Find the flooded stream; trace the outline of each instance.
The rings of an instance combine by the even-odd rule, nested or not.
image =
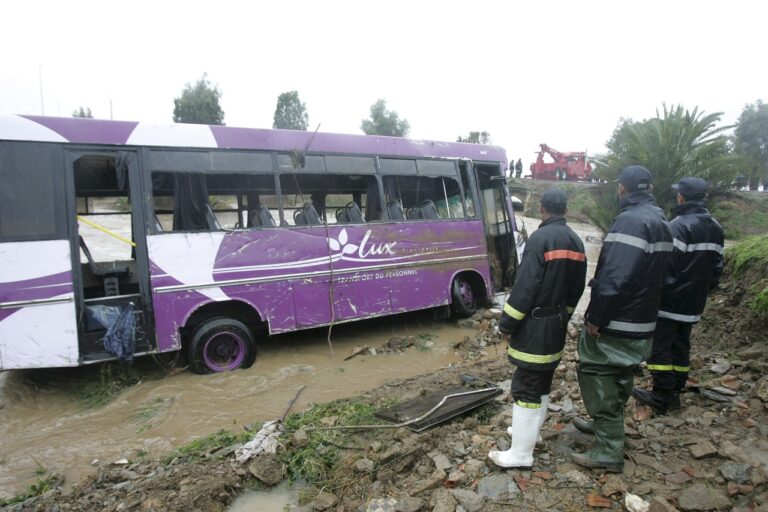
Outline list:
[[[262,343],[256,362],[250,369],[220,374],[199,376],[188,371],[162,379],[145,381],[122,392],[116,399],[105,406],[88,410],[71,393],[63,391],[53,382],[40,384],[40,378],[28,379],[25,372],[0,373],[0,440],[0,497],[14,494],[24,489],[37,478],[36,471],[42,468],[64,475],[69,484],[94,471],[92,460],[108,463],[121,458],[134,459],[146,452],[151,456],[161,455],[179,446],[223,428],[231,429],[254,422],[278,418],[300,386],[307,385],[293,409],[301,410],[309,404],[353,395],[393,379],[415,375],[447,366],[461,359],[450,347],[472,333],[445,321],[433,321],[430,311],[334,326],[332,340],[335,356],[331,357],[325,329],[276,336]],[[355,347],[365,345],[378,348],[391,337],[414,335],[419,342],[434,343],[431,348],[410,348],[402,355],[383,354],[359,356],[344,362]],[[57,377],[69,379],[98,378],[97,372],[82,368],[53,372]]]
[[[356,394],[395,379],[421,374],[460,362],[460,357],[450,347],[475,332],[456,327],[454,322],[433,320],[429,311],[335,326],[331,341],[336,355],[331,357],[325,329],[276,336],[262,343],[255,363],[250,369],[221,374],[200,376],[187,371],[163,379],[146,381],[127,389],[106,406],[88,409],[57,382],[29,378],[27,372],[5,372],[0,375],[0,497],[9,497],[24,490],[39,477],[38,472],[44,469],[64,476],[69,486],[96,470],[92,463],[109,463],[121,458],[136,459],[147,453],[150,457],[161,456],[184,444],[223,428],[229,429],[279,417],[300,386],[307,386],[292,410],[297,411],[314,402],[323,402]],[[360,356],[344,361],[353,348],[364,345],[377,349],[392,337],[410,335],[434,345],[428,349],[411,348],[401,355],[380,354]],[[594,227],[583,224],[571,224],[585,241],[589,260],[589,276],[593,273],[599,249],[600,234]],[[59,379],[75,380],[98,379],[98,372],[90,368],[51,372]],[[530,233],[540,224],[537,219],[524,219]],[[504,357],[503,348],[492,347],[488,357]],[[584,310],[588,297],[585,293],[577,311]]]

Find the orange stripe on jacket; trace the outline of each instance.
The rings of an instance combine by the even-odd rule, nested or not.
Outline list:
[[[574,251],[566,250],[552,250],[544,253],[544,257],[545,261],[549,261],[557,259],[568,259],[578,261],[586,261],[586,257],[584,253]]]

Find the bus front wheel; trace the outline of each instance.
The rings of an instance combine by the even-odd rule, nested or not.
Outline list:
[[[454,280],[452,286],[452,301],[451,306],[455,316],[462,318],[470,317],[476,313],[478,308],[477,298],[470,282],[465,278],[461,276],[457,276]]]
[[[248,368],[254,363],[256,353],[253,332],[244,324],[237,320],[219,317],[208,320],[199,325],[195,331],[187,350],[188,361],[193,371],[200,374],[228,371],[240,368]]]

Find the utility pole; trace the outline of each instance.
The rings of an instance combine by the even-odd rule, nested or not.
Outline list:
[[[42,66],[43,65],[39,64],[39,83],[40,93],[41,111],[41,115],[45,116],[44,105],[43,87],[42,78]]]

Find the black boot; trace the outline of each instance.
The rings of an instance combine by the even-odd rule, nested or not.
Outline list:
[[[669,410],[680,410],[682,407],[680,397],[680,392],[674,392],[671,400],[668,407]]]
[[[656,414],[663,415],[667,413],[669,406],[669,401],[663,401],[653,393],[648,391],[637,388],[633,388],[632,395],[637,401],[652,408]]]

